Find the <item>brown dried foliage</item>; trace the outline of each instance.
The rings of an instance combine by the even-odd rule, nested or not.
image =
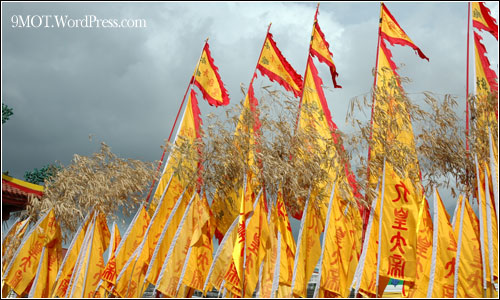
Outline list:
[[[155,175],[155,164],[131,159],[124,159],[117,157],[105,143],[101,143],[100,151],[88,157],[75,154],[73,160],[68,166],[64,167],[50,180],[46,180],[44,196],[40,199],[32,198],[27,209],[29,214],[35,219],[52,208],[54,208],[57,219],[60,221],[61,227],[66,234],[70,234],[76,230],[78,225],[89,211],[93,208],[102,212],[112,219],[117,220],[117,215],[119,211],[126,216],[131,214],[134,209],[146,198],[144,193],[149,187]]]

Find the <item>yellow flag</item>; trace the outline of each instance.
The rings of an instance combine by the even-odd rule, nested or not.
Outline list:
[[[174,148],[167,161],[153,198],[149,211],[152,216],[159,202],[162,197],[169,201],[164,201],[165,207],[160,211],[167,217],[158,216],[157,219],[166,220],[176,201],[186,186],[186,181],[192,178],[187,178],[187,174],[194,174],[198,167],[198,150],[193,146],[197,138],[201,137],[200,131],[201,119],[197,99],[193,90],[189,97],[174,143]],[[178,148],[186,147],[191,145],[192,150],[187,154],[178,150]],[[185,173],[173,175],[177,168],[185,170]],[[161,232],[161,228],[158,230]]]
[[[60,229],[56,220],[55,214],[52,209],[47,215],[43,217],[22,243],[19,247],[19,249],[9,266],[8,266],[4,276],[5,283],[11,287],[16,294],[21,295],[26,292],[29,285],[35,276],[39,261],[40,261],[41,257],[42,248],[56,243],[61,238],[60,233]]]
[[[112,231],[111,233],[110,244],[108,250],[108,259],[106,260],[110,261],[111,257],[116,253],[116,250],[121,241],[121,235],[118,227],[116,223],[113,223]],[[94,296],[96,298],[102,298],[105,296],[107,292],[111,292],[106,288],[111,287],[106,284],[107,283],[101,282]]]
[[[102,213],[98,213],[92,226],[87,229],[90,230],[88,239],[86,243],[85,242],[80,250],[80,257],[77,261],[77,265],[78,265],[73,273],[73,278],[69,287],[71,290],[67,295],[70,297],[77,297],[89,298],[94,297],[95,291],[99,282],[101,279],[101,273],[104,268],[103,254],[108,247],[110,238],[110,233],[107,225],[106,216]]]
[[[300,245],[298,249],[299,253],[296,264],[296,267],[294,271],[295,279],[295,283],[293,286],[292,291],[294,295],[303,298],[307,297],[307,286],[320,257],[321,253],[320,235],[323,230],[324,224],[320,211],[310,204],[304,217],[306,218],[301,240]],[[311,195],[311,198],[315,197],[315,195]],[[311,203],[314,200],[310,199]]]
[[[290,287],[292,280],[296,247],[291,228],[288,215],[283,199],[282,191],[280,190],[278,194],[276,205],[277,219],[277,227],[280,233],[281,238],[280,257],[280,263],[279,282],[280,286],[285,285]],[[290,293],[287,294],[285,293],[284,297],[289,297]],[[279,292],[284,289],[279,289],[278,294]]]
[[[44,255],[41,258],[42,263],[41,267],[37,273],[37,283],[33,295],[34,298],[49,298],[51,291],[56,279],[58,270],[62,260],[62,236],[59,224],[59,222],[55,221],[56,238],[45,247]]]
[[[424,197],[424,204],[421,206],[419,214],[419,220],[417,236],[416,257],[416,279],[414,282],[406,281],[404,283],[403,292],[403,296],[411,298],[423,298],[427,297],[427,292],[429,284],[431,267],[432,263],[433,227],[432,219],[430,214],[428,202]]]
[[[350,281],[347,284],[347,271],[349,260],[349,253],[352,247],[349,242],[349,234],[346,223],[350,221],[343,217],[343,213],[340,208],[340,201],[342,201],[338,195],[338,188],[334,193],[334,197],[332,200],[332,206],[328,226],[325,230],[327,233],[323,240],[324,246],[324,253],[322,265],[320,288],[320,297],[339,297],[346,298],[349,294]]]
[[[479,167],[480,177],[480,191],[479,195],[480,199],[480,206],[482,218],[483,234],[483,241],[485,258],[484,261],[486,265],[486,280],[491,283],[493,277],[498,278],[498,255],[496,255],[498,252],[498,228],[496,218],[496,214],[493,202],[494,197],[493,192],[492,179],[489,168],[486,162]],[[486,190],[485,170],[488,177],[488,189]],[[489,193],[488,198],[486,194],[487,190]],[[491,274],[493,269],[493,276]],[[490,258],[490,252],[492,253]]]
[[[417,196],[421,193],[414,190],[412,181],[409,178],[405,179],[400,178],[395,172],[390,164],[386,164],[385,189],[383,205],[382,232],[381,237],[382,241],[388,241],[381,244],[380,265],[380,275],[391,278],[410,281],[414,281],[416,276],[416,254],[417,238],[416,233],[418,212],[420,200]]]
[[[212,239],[214,227],[215,225],[211,219],[209,206],[205,194],[199,204],[193,204],[196,210],[195,223],[195,231],[191,243],[191,251],[185,273],[188,275],[183,277],[183,284],[193,289],[202,291],[204,283],[212,263],[213,253]]]
[[[163,294],[168,297],[177,297],[177,292],[182,271],[188,251],[190,247],[194,231],[194,221],[197,210],[196,206],[191,204],[183,219],[183,222],[178,226],[183,226],[178,229],[180,233],[172,242],[168,253],[162,264],[163,265],[157,283],[156,288]],[[200,200],[198,192],[194,196],[193,203],[199,205]]]
[[[370,222],[367,228],[367,233],[365,237],[366,249],[362,249],[366,256],[365,255],[364,261],[360,261],[360,266],[363,267],[360,273],[361,277],[356,279],[356,283],[359,288],[359,293],[368,297],[381,297],[389,280],[390,279],[384,276],[379,276],[379,283],[378,290],[376,285],[377,279],[377,263],[378,251],[379,229],[380,210],[381,204],[381,199],[376,199],[376,204],[372,203],[373,216],[370,216]],[[379,194],[378,198],[381,198],[380,191],[382,190],[378,189]],[[370,229],[368,235],[368,227]]]
[[[257,201],[257,205],[246,229],[246,256],[244,281],[245,289],[245,297],[251,297],[257,285],[260,267],[261,263],[270,247],[270,234],[265,206],[265,201],[264,193],[262,193]]]
[[[199,150],[194,146],[197,139],[201,138],[200,130],[201,120],[197,101],[194,92],[192,92],[187,104],[186,108],[180,128],[175,140],[176,147],[183,148],[190,147],[191,151],[187,154],[180,151],[175,148],[167,161],[162,178],[157,188],[155,195],[155,205],[149,210],[158,209],[157,214],[148,234],[151,263],[150,261],[146,275],[146,280],[152,284],[156,284],[163,263],[162,259],[166,256],[176,230],[181,220],[186,208],[187,204],[193,195],[194,191],[194,187],[189,183],[194,175],[198,174],[199,166]],[[180,196],[182,199],[175,212],[172,212]],[[175,169],[183,169],[182,174],[175,174]],[[156,208],[162,196],[163,199],[161,207]],[[164,228],[169,219],[170,221],[168,228]],[[163,233],[163,239],[159,241]]]
[[[276,234],[276,225],[273,221],[273,218],[271,217],[269,246],[270,248],[266,253],[263,263],[262,275],[260,283],[259,293],[259,297],[266,298],[271,298],[272,294],[273,283],[275,278],[276,264],[278,254],[278,242]]]
[[[255,156],[254,154],[256,141],[255,137],[259,130],[260,125],[257,112],[258,102],[254,95],[253,86],[250,84],[234,134],[235,138],[234,147],[240,151],[242,160],[247,161],[249,169],[256,169]],[[241,203],[240,201],[243,187],[239,183],[245,175],[241,174],[241,177],[235,176],[232,183],[229,187],[225,185],[218,186],[211,206],[215,216],[217,229],[215,234],[220,241],[235,218],[239,215]],[[247,182],[252,180],[247,177]]]
[[[3,273],[11,261],[6,259],[8,257],[13,258],[13,254],[17,250],[13,248],[14,245],[13,241],[21,241],[23,238],[29,223],[30,218],[26,218],[25,220],[16,222],[13,226],[9,232],[5,237],[2,243],[2,263],[3,261],[2,269]]]
[[[194,77],[194,84],[199,87],[203,94],[203,98],[204,98],[208,101],[210,105],[219,106],[223,106],[229,104],[229,98],[226,90],[218,72],[218,69],[215,65],[210,53],[208,41],[204,47],[199,63],[198,68],[195,72]]]
[[[262,74],[268,76],[271,81],[276,81],[287,90],[293,92],[296,97],[299,96],[302,88],[302,78],[292,67],[281,53],[276,44],[271,33],[268,32],[266,38],[258,63],[257,68]]]
[[[386,4],[381,3],[380,31],[380,36],[388,41],[393,45],[397,44],[405,46],[409,46],[414,49],[421,58],[429,60],[422,52],[413,42],[409,37],[404,31],[390,12],[385,5]]]
[[[449,216],[436,189],[435,201],[437,202],[434,206],[435,211],[434,216],[437,220],[433,223],[438,225],[434,230],[437,236],[436,254],[436,259],[433,267],[435,270],[433,275],[431,272],[432,288],[431,293],[432,298],[454,298],[454,278],[456,259],[457,243],[454,231],[449,221]]]
[[[220,248],[217,250],[217,254],[214,258],[213,266],[211,266],[212,272],[208,276],[207,280],[207,284],[204,290],[205,293],[212,288],[219,290],[224,280],[230,265],[232,261],[232,254],[235,241],[237,237],[237,222],[234,227],[229,231],[226,234],[221,242]],[[236,278],[237,280],[237,273]]]
[[[481,252],[479,240],[479,222],[466,197],[462,199],[466,206],[461,210],[463,213],[460,219],[456,220],[457,224],[456,229],[457,233],[462,235],[461,238],[460,252],[458,274],[457,297],[460,298],[479,298],[483,297],[482,286],[482,269]]]
[[[94,213],[92,210],[86,218],[81,227],[76,233],[71,247],[68,249],[61,267],[58,272],[58,279],[53,290],[52,297],[57,297],[61,298],[65,297],[77,259],[84,241],[85,234],[93,218]]]
[[[123,238],[115,253],[107,263],[101,275],[102,280],[107,282],[106,285],[109,291],[112,287],[116,285],[116,280],[118,275],[123,269],[127,261],[133,254],[136,249],[140,244],[150,221],[150,218],[144,206],[141,206],[136,215],[136,216],[129,226],[129,232]]]

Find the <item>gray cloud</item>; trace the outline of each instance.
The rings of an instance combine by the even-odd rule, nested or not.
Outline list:
[[[212,54],[234,104],[241,100],[240,83],[248,85],[254,70],[268,24],[273,21],[271,29],[279,48],[300,75],[304,72],[316,3],[283,3],[279,2],[235,3],[9,3],[2,4],[2,101],[14,109],[14,115],[2,128],[2,170],[22,179],[24,172],[57,161],[67,165],[75,153],[89,155],[98,149],[97,141],[105,141],[121,156],[149,161],[158,160],[161,154],[160,146],[167,137],[205,40],[208,36]],[[404,87],[411,94],[427,91],[456,95],[462,112],[465,107],[466,3],[390,3],[386,4],[407,33],[429,58],[430,62],[422,60],[408,47],[391,47],[396,64],[405,64],[399,74],[412,78],[412,82]],[[351,97],[368,94],[373,84],[372,69],[375,63],[378,22],[380,7],[378,3],[321,3],[319,22],[331,47],[343,89],[327,90],[326,94],[334,121],[342,131],[351,132],[352,128],[344,120]],[[147,28],[65,28],[12,28],[12,15],[44,15],[67,15],[71,18],[82,18],[86,15],[95,15],[99,18],[123,19],[145,19]],[[498,70],[498,43],[487,34],[483,34],[493,70]],[[327,67],[317,63],[325,86],[332,86]],[[202,117],[211,112],[221,112],[200,101]],[[487,3],[498,21],[498,3]],[[94,142],[89,142],[88,134],[94,134]],[[452,211],[454,200],[447,206]]]

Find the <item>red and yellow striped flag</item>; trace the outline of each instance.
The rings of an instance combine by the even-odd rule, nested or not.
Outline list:
[[[414,49],[419,56],[423,59],[429,60],[423,53],[413,42],[401,27],[396,20],[392,15],[385,5],[386,4],[381,3],[380,29],[380,34],[382,38],[386,40],[392,45],[398,44],[404,46],[409,46]]]
[[[484,2],[472,2],[472,13],[473,27],[479,29],[477,30],[482,30],[486,31],[490,33],[498,40],[498,26],[495,19],[491,15],[490,9],[485,6]]]
[[[198,66],[198,67],[193,76],[195,85],[202,91],[203,97],[211,106],[224,106],[229,104],[230,99],[219,74],[218,69],[215,65],[209,49],[209,45],[206,41]]]
[[[293,92],[296,97],[300,96],[302,89],[302,78],[293,68],[281,53],[276,44],[271,33],[268,32],[257,67],[261,74],[267,76],[272,81],[276,81],[288,91]]]

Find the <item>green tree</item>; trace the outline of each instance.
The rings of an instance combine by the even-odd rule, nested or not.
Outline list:
[[[35,184],[43,184],[46,179],[48,180],[49,179],[54,176],[60,171],[61,167],[57,166],[53,164],[48,164],[40,169],[36,169],[36,168],[32,171],[26,171],[24,175],[25,182],[26,181]]]
[[[7,123],[5,122],[11,118],[9,117],[13,115],[13,109],[7,106],[6,104],[2,103],[2,124]]]

